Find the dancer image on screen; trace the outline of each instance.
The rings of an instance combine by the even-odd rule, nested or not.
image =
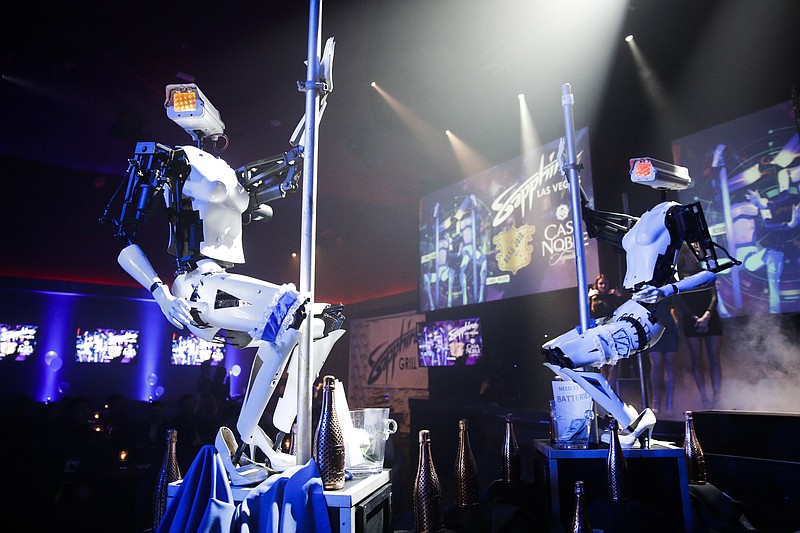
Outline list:
[[[724,144],[719,144],[714,151],[712,167],[718,169],[720,183],[730,183],[732,190],[740,190],[736,194],[736,211],[743,215],[744,225],[738,225],[735,230],[738,242],[732,252],[743,264],[745,270],[751,272],[763,272],[768,297],[769,313],[785,313],[786,298],[781,295],[782,285],[789,284],[784,289],[790,291],[800,271],[800,195],[797,191],[800,180],[800,137],[795,133],[773,157],[758,155],[758,161],[742,169],[733,176],[728,175],[729,148]],[[720,312],[727,313],[727,307],[720,300]],[[732,226],[728,231],[735,231]]]
[[[791,173],[787,168],[776,172],[779,189],[778,194],[768,199],[762,196],[757,189],[749,189],[745,197],[759,210],[759,219],[761,223],[761,232],[765,235],[758,241],[764,248],[763,261],[766,267],[769,297],[769,308],[771,313],[781,313],[781,281],[787,261],[796,268],[800,268],[800,230],[796,229],[800,224],[800,194],[790,191],[790,183],[800,181],[800,166],[793,168]]]

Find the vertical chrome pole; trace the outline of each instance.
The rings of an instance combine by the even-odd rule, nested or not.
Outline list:
[[[722,203],[726,233],[725,235],[727,250],[730,255],[735,258],[737,257],[737,246],[734,234],[733,218],[731,208],[729,182],[726,167],[722,166],[719,174],[720,194],[722,199]],[[740,277],[740,266],[734,265],[730,270],[733,298],[733,306],[737,312],[742,308],[742,297]]]
[[[439,208],[439,203],[437,202],[434,208],[435,236],[435,254],[434,261],[435,283],[435,296],[433,305],[433,309],[439,308],[440,292],[440,274],[438,262],[438,258],[440,242],[440,231]]]
[[[567,169],[571,203],[571,216],[573,224],[573,232],[575,255],[581,333],[589,328],[590,315],[589,310],[588,283],[586,271],[586,261],[583,234],[579,171],[575,142],[574,120],[573,113],[574,98],[569,84],[565,82],[562,86],[562,107],[565,125],[565,131],[567,154],[567,163],[564,167]],[[591,437],[593,444],[599,444],[596,405],[593,404],[594,415],[593,419]]]
[[[298,464],[305,464],[310,460],[312,443],[312,389],[313,383],[311,371],[312,337],[310,329],[313,313],[315,278],[316,206],[317,186],[316,178],[317,168],[318,115],[320,98],[319,93],[319,73],[321,57],[321,0],[310,0],[308,43],[307,78],[305,86],[305,138],[304,155],[300,271],[300,291],[309,295],[308,314],[299,347],[298,376],[298,402],[296,455]]]
[[[583,239],[582,210],[580,195],[580,187],[577,158],[575,143],[575,137],[573,111],[574,98],[572,94],[570,85],[567,83],[562,86],[562,106],[564,118],[567,155],[567,163],[564,167],[567,169],[571,201],[571,214],[574,230],[573,234],[576,264],[581,332],[588,330],[589,320],[588,282],[587,280],[585,251]]]
[[[472,237],[472,262],[473,284],[473,303],[480,303],[479,294],[478,295],[479,286],[477,265],[478,243],[478,229],[476,225],[477,222],[475,214],[475,210],[476,206],[474,196],[472,197],[471,211]]]

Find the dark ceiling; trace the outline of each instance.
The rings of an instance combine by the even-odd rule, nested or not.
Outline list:
[[[334,89],[319,132],[316,285],[317,300],[355,302],[414,289],[417,282],[418,197],[465,177],[443,133],[449,127],[491,166],[520,155],[519,93],[525,93],[532,117],[544,142],[563,136],[561,85],[569,81],[575,95],[576,126],[590,126],[596,201],[616,210],[620,191],[627,191],[627,158],[642,155],[670,159],[670,140],[789,99],[800,78],[800,3],[792,0],[677,1],[517,0],[331,0],[322,6],[322,36],[335,36]],[[155,141],[169,145],[193,144],[191,138],[165,116],[164,85],[194,80],[221,113],[231,145],[220,155],[233,167],[287,150],[289,137],[304,110],[304,96],[296,88],[305,75],[309,3],[297,0],[245,4],[219,2],[178,12],[176,4],[133,2],[18,4],[19,15],[3,17],[1,174],[2,276],[132,284],[115,260],[120,245],[97,219],[123,175],[137,141]],[[246,263],[235,271],[278,283],[299,281],[299,261],[290,254],[300,248],[301,193],[272,204],[276,215],[271,222],[245,228]],[[165,278],[172,268],[165,250],[166,228],[156,219],[147,227],[144,245]],[[411,125],[369,84],[374,80],[418,121]],[[632,32],[648,66],[637,68],[623,36]]]

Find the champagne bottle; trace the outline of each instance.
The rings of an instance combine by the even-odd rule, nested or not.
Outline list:
[[[419,461],[413,489],[413,499],[415,526],[417,533],[433,533],[439,531],[443,528],[442,505],[442,491],[439,479],[434,466],[431,453],[430,432],[426,428],[419,431]]]
[[[168,429],[166,433],[166,450],[158,476],[153,498],[153,530],[155,532],[166,511],[167,503],[167,493],[169,484],[182,478],[177,458],[176,448],[177,438],[177,429]]]
[[[502,451],[502,478],[504,482],[509,483],[520,480],[521,472],[519,447],[515,435],[513,421],[513,417],[510,413],[505,416],[505,436]]]
[[[470,443],[468,428],[468,422],[465,418],[459,421],[459,432],[457,456],[454,471],[454,475],[456,491],[456,502],[457,506],[463,508],[479,505],[480,493],[479,481],[477,467]]]
[[[584,500],[584,485],[582,481],[576,481],[574,490],[575,494],[575,504],[571,528],[571,533],[591,533],[593,531],[588,519],[586,504]]]
[[[695,431],[693,420],[693,413],[690,411],[684,411],[685,423],[685,436],[683,446],[687,464],[687,470],[689,483],[696,484],[703,484],[707,482],[707,473],[704,455],[698,438]]]
[[[608,493],[610,499],[615,502],[618,502],[630,499],[630,490],[629,486],[630,482],[627,462],[622,449],[618,433],[618,423],[616,419],[611,418],[609,422],[610,440],[607,458],[607,471]]]
[[[329,375],[324,377],[324,385],[320,417],[314,437],[313,455],[320,472],[324,490],[339,490],[344,487],[345,465],[345,448],[343,435],[336,411],[335,400],[335,377]]]

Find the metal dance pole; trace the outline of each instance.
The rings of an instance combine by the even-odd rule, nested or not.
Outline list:
[[[305,135],[303,181],[300,271],[300,291],[309,294],[308,316],[299,347],[298,376],[298,394],[296,455],[297,464],[306,464],[311,458],[312,436],[312,407],[311,403],[312,377],[311,367],[312,337],[310,326],[313,314],[315,279],[316,204],[317,188],[316,178],[317,168],[318,113],[320,102],[320,90],[319,75],[321,56],[321,21],[322,17],[321,0],[311,0],[309,15],[308,49],[305,114]]]
[[[571,204],[571,214],[574,231],[574,247],[575,251],[581,332],[585,332],[589,328],[589,317],[588,283],[586,272],[586,262],[583,238],[582,209],[580,195],[579,168],[576,155],[573,110],[574,100],[569,83],[565,83],[562,87],[562,106],[564,118],[567,155],[567,163],[564,167],[567,171],[570,190]]]

